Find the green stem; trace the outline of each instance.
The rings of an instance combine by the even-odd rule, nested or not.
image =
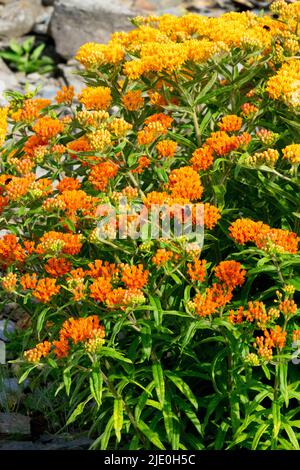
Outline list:
[[[197,141],[198,146],[200,147],[202,144],[201,136],[200,132],[199,125],[195,109],[193,112],[193,119],[195,130]]]

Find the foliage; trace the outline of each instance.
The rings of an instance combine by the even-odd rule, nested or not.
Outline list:
[[[300,81],[298,20],[300,3],[288,4],[277,0],[272,9],[280,19],[243,13],[228,13],[216,20],[191,14],[178,19],[169,15],[133,20],[138,28],[128,33],[116,33],[108,45],[88,44],[81,47],[76,58],[85,66],[84,77],[87,85],[76,99],[72,88],[64,88],[57,94],[56,103],[11,92],[9,109],[1,109],[2,142],[0,228],[9,232],[0,239],[1,284],[4,301],[18,301],[30,318],[10,344],[22,383],[29,376],[32,389],[49,390],[53,407],[48,413],[64,425],[89,429],[95,440],[92,448],[149,449],[299,449],[299,378],[296,341],[300,339],[297,298],[300,288],[298,244],[299,240],[299,139]],[[192,243],[187,235],[151,238],[146,224],[141,238],[129,237],[131,228],[142,224],[135,202],[149,209],[154,204],[167,204],[173,220],[181,220],[183,205],[190,204],[191,223],[204,227],[204,246]],[[123,196],[132,210],[126,221],[118,205]],[[113,238],[116,227],[128,229],[127,237]],[[116,208],[116,221],[110,216],[110,208]],[[198,211],[205,216],[199,225]]]
[[[54,63],[50,56],[42,55],[46,45],[42,43],[35,47],[35,37],[30,36],[21,44],[14,40],[11,41],[7,49],[0,51],[0,57],[4,59],[12,69],[28,74],[36,72],[43,74],[53,71],[54,67]]]

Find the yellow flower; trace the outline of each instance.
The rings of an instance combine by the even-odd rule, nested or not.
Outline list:
[[[88,87],[82,90],[81,94],[79,96],[79,101],[89,110],[104,110],[108,109],[110,105],[112,100],[110,88],[101,86],[97,87]]]

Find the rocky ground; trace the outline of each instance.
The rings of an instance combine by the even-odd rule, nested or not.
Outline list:
[[[30,89],[40,87],[39,95],[46,98],[53,98],[58,88],[64,84],[73,85],[77,92],[81,86],[80,79],[74,75],[75,64],[72,58],[81,44],[89,41],[106,42],[112,32],[120,30],[128,30],[131,26],[128,19],[138,15],[144,15],[170,13],[178,15],[188,12],[193,12],[208,15],[217,16],[226,11],[258,10],[262,8],[267,8],[270,2],[266,0],[83,0],[0,0],[0,50],[4,50],[12,39],[16,39],[21,44],[28,35],[34,35],[38,43],[46,43],[45,53],[53,57],[56,65],[54,73],[42,75],[37,72],[26,75],[22,72],[12,71],[0,58],[0,105],[6,104],[3,92],[8,89],[23,90],[27,84]]]

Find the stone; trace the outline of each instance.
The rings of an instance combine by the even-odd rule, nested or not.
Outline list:
[[[63,437],[54,437],[50,435],[47,439],[41,439],[35,442],[27,441],[8,441],[0,443],[0,451],[5,450],[88,450],[93,442],[91,439],[84,437],[80,437],[69,440]]]
[[[12,321],[8,320],[0,320],[0,340],[4,341],[8,341],[9,339],[9,335],[11,335],[15,330],[15,325]]]
[[[0,105],[3,106],[7,104],[7,101],[4,95],[4,92],[10,89],[14,89],[18,86],[18,82],[14,74],[7,66],[4,61],[0,58]]]
[[[79,70],[78,66],[72,65],[59,64],[58,68],[59,68],[62,73],[64,79],[67,86],[73,86],[76,95],[80,93],[82,89],[85,85],[83,79],[78,75],[77,74]]]
[[[5,378],[0,384],[0,406],[5,409],[10,409],[14,406],[20,401],[23,391],[24,387],[26,387],[29,382],[27,378],[21,385],[16,378]]]
[[[50,26],[51,34],[54,39],[58,54],[65,58],[69,58],[73,56],[82,44],[93,41],[102,43],[106,43],[110,38],[112,32],[133,29],[129,19],[134,17],[139,13],[130,8],[131,1],[127,0],[57,0],[54,5],[54,12],[52,17]]]
[[[17,413],[0,413],[0,435],[20,435],[28,437],[30,436],[30,417]]]
[[[0,5],[0,38],[3,39],[8,38],[8,39],[21,37],[31,31],[41,11],[41,0],[16,0],[4,5]]]
[[[51,18],[54,10],[53,6],[47,6],[43,7],[40,14],[37,18],[33,28],[33,32],[39,35],[47,35],[48,33]]]

